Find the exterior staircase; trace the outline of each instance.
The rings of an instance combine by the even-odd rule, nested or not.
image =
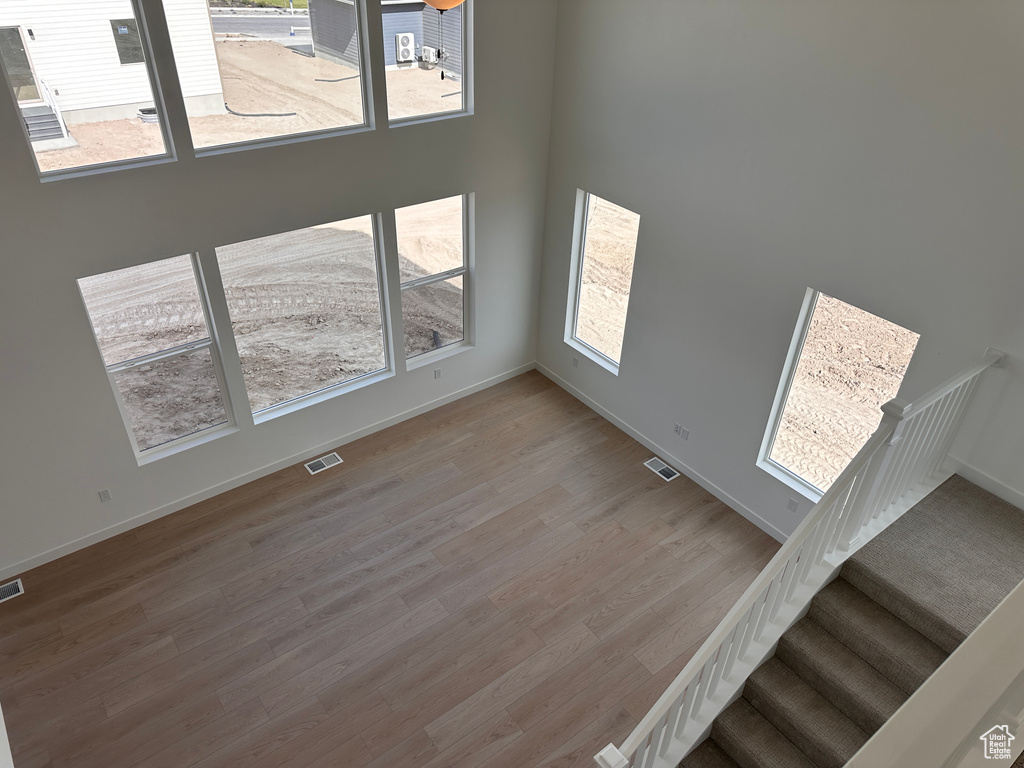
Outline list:
[[[53,109],[47,105],[34,106],[22,108],[22,116],[28,131],[29,139],[33,142],[65,138],[61,125]]]
[[[749,676],[741,696],[714,720],[710,737],[682,760],[679,768],[841,768],[1024,577],[1024,563],[1018,555],[1024,546],[1024,513],[955,475],[847,561],[839,576],[813,598],[808,614],[783,634],[775,654]]]

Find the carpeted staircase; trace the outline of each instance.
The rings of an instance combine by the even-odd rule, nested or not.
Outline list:
[[[1024,577],[1024,512],[955,475],[847,561],[838,577],[814,598],[808,615],[783,635],[775,655],[749,677],[742,696],[715,720],[710,737],[680,763],[682,768],[840,768]]]

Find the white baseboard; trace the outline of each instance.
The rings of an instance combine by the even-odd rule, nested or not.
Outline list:
[[[535,369],[578,399],[638,442],[650,449],[662,459],[732,508],[752,523],[781,543],[789,537],[771,523],[741,503],[705,477],[688,466],[669,451],[644,435],[600,405],[546,367],[538,362]]]
[[[19,562],[0,569],[0,581],[6,580],[102,541],[173,513],[305,460],[424,413],[451,402],[535,369],[536,365],[531,362],[493,377],[484,381],[342,436],[330,442],[290,456],[153,510],[132,517],[126,520]]]
[[[1024,509],[1024,494],[986,473],[961,461],[954,456],[950,455],[943,466],[972,483],[1015,506]]]

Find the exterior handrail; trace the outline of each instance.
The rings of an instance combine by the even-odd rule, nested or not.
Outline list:
[[[621,746],[610,744],[594,757],[600,768],[672,768],[706,736],[715,717],[740,693],[748,675],[768,656],[783,633],[805,613],[810,601],[852,553],[895,520],[948,477],[942,466],[981,375],[1004,359],[1003,353],[989,349],[984,359],[911,403],[896,398],[885,405],[879,427],[715,629]]]

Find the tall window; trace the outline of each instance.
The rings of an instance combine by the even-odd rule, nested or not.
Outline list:
[[[789,484],[814,496],[827,490],[877,428],[881,416],[880,407],[897,395],[920,335],[830,296],[808,289],[760,456],[760,466]]]
[[[639,215],[592,194],[579,191],[577,195],[577,211],[566,330],[566,342],[616,374],[620,363],[640,221]]]
[[[194,146],[204,148],[366,125],[362,33],[362,0],[308,0],[309,15],[265,15],[236,12],[205,0],[163,0]]]
[[[84,2],[69,2],[52,11],[42,11],[38,3],[0,2],[0,61],[5,71],[39,169],[43,174],[168,155],[168,146],[145,47],[145,39],[130,2],[111,4]]]
[[[393,2],[382,5],[388,110],[389,120],[396,121],[461,112],[466,109],[471,65],[468,34],[471,0],[463,5],[441,12],[420,2]]]
[[[458,196],[398,209],[395,214],[402,288],[402,313],[405,332],[405,352],[408,359],[465,340],[465,283],[468,271],[466,254],[467,208],[465,196]]]
[[[211,337],[208,310],[198,288],[193,256],[180,256],[82,279],[78,282],[109,377],[137,456],[166,444],[230,423],[223,395],[223,376]]]
[[[374,216],[365,216],[216,248],[216,252],[250,404],[254,412],[263,412],[287,402],[339,386],[387,368],[380,267]]]

